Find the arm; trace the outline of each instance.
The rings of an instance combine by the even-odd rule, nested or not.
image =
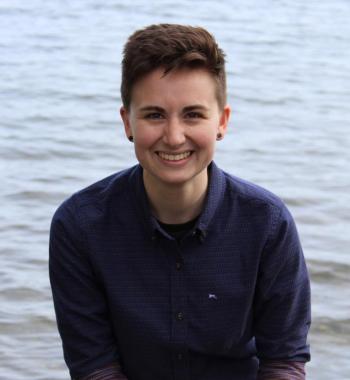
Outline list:
[[[310,360],[309,348],[306,342],[308,330],[311,322],[310,309],[310,287],[308,274],[295,224],[287,209],[284,207],[280,210],[275,212],[270,235],[261,258],[254,308],[254,332],[258,356],[261,362],[260,377],[272,379],[302,379],[300,365],[296,365],[300,377],[268,377],[265,373],[276,373],[276,369],[286,373],[293,371],[291,363],[304,362]]]
[[[102,377],[101,380],[114,379],[119,379],[116,374],[121,375],[115,338],[110,324],[107,304],[104,292],[95,274],[88,257],[88,250],[86,246],[86,240],[80,225],[84,220],[80,218],[78,209],[71,198],[60,207],[55,214],[52,221],[50,235],[50,244],[49,271],[57,322],[63,345],[64,357],[73,379],[83,379],[89,374],[88,379],[100,379],[97,370],[105,368],[105,373],[115,373],[114,377]]]
[[[305,362],[292,362],[287,361],[271,360],[269,361],[262,361],[259,366],[259,370],[257,380],[305,380]]]
[[[122,372],[119,364],[114,364],[101,369],[95,371],[89,375],[82,378],[76,380],[127,380],[127,379],[123,374]]]

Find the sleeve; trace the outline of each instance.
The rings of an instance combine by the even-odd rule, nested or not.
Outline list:
[[[79,216],[71,198],[62,204],[55,214],[51,224],[49,250],[49,272],[58,328],[63,344],[64,357],[72,378],[80,378],[90,374],[98,369],[117,363],[119,359],[115,340],[109,319],[107,304],[103,290],[99,284],[87,256],[86,241],[78,224]]]
[[[272,360],[268,361],[262,361],[259,365],[259,370],[257,380],[286,380],[284,379],[293,380],[305,380],[305,363],[303,362],[283,361]]]
[[[281,360],[305,362],[310,360],[310,352],[306,340],[311,321],[310,298],[310,286],[308,273],[294,220],[284,205],[279,210],[275,210],[272,225],[271,232],[261,258],[254,305],[254,333],[256,341],[257,353],[260,360]]]
[[[109,366],[95,371],[87,376],[82,377],[76,380],[127,380],[127,379],[123,374],[121,370],[120,365],[116,364],[114,364]]]

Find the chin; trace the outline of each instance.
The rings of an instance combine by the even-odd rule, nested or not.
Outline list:
[[[196,183],[196,179],[199,179],[199,175],[205,171],[206,171],[206,167],[204,169],[196,171],[190,172],[185,172],[179,173],[168,171],[170,172],[162,173],[158,172],[153,174],[152,176],[154,177],[156,181],[162,182],[164,184],[178,186],[193,182],[194,185]]]
[[[191,181],[191,180],[193,177],[173,176],[165,176],[163,177],[157,176],[158,181],[169,185],[181,185]]]

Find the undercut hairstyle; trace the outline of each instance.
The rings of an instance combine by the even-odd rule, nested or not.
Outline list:
[[[132,95],[132,89],[136,82],[149,73],[160,68],[164,68],[164,76],[171,71],[184,68],[195,69],[205,69],[211,74],[216,83],[216,95],[219,107],[223,109],[226,103],[226,87],[225,54],[216,42],[213,36],[203,28],[174,24],[158,24],[146,27],[133,33],[129,38],[124,47],[122,65],[121,97],[124,107],[129,111]]]

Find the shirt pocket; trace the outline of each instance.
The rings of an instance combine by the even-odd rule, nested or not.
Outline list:
[[[193,343],[193,349],[200,352],[211,354],[227,354],[240,351],[240,347],[251,339],[251,324],[252,314],[249,304],[249,296],[243,289],[232,294],[224,294],[217,292],[195,295],[188,297],[188,305],[190,313],[189,330],[188,329],[189,341]]]

